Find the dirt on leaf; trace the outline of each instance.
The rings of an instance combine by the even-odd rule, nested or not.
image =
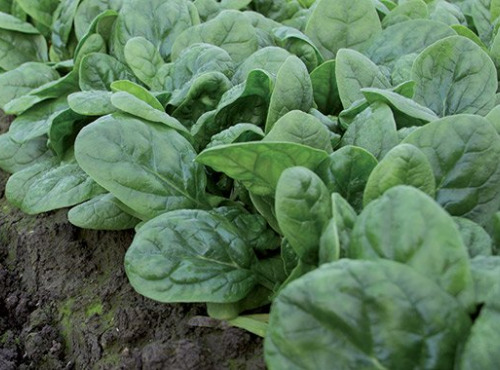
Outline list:
[[[67,220],[67,210],[60,210],[35,216],[26,215],[7,203],[4,194],[5,184],[9,176],[0,171],[0,370],[35,369],[40,370],[71,369],[265,369],[262,354],[262,340],[254,335],[221,322],[206,318],[206,311],[203,305],[183,304],[164,304],[142,297],[131,288],[125,274],[123,264],[124,255],[133,238],[133,232],[110,232],[85,230],[74,227]],[[5,132],[8,126],[4,118],[0,124],[0,133]]]

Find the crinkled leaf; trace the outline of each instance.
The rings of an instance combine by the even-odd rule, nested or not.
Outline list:
[[[144,218],[151,218],[167,211],[182,208],[194,208],[205,207],[205,188],[206,180],[203,167],[193,161],[196,154],[188,141],[175,131],[162,125],[144,122],[138,119],[118,114],[114,114],[101,118],[84,128],[77,137],[75,145],[75,152],[78,162],[85,171],[123,203],[137,212]]]
[[[500,138],[490,123],[485,119],[479,116],[469,115],[457,115],[443,118],[425,125],[409,135],[403,142],[417,146],[427,157],[432,167],[436,181],[436,200],[452,215],[468,218],[482,225],[486,224],[500,207],[500,167],[498,161],[500,154]]]
[[[334,59],[338,50],[342,48],[347,48],[359,50],[374,35],[381,31],[381,24],[374,5],[371,0],[339,0],[335,1],[327,0],[319,0],[307,22],[305,33],[316,45],[322,54],[326,59]]]
[[[409,267],[390,261],[357,261],[345,259],[340,261],[324,265],[312,272],[290,283],[275,300],[272,308],[265,345],[265,359],[270,369],[327,369],[333,367],[351,369],[372,368],[376,369],[445,368],[454,362],[458,347],[467,335],[470,327],[470,320],[455,300],[432,282]]]
[[[124,48],[124,57],[128,65],[139,80],[151,88],[155,88],[154,80],[159,70],[165,63],[160,54],[160,53],[150,41],[142,37],[135,37],[128,40]]]
[[[468,253],[470,258],[473,258],[477,256],[490,256],[492,253],[492,242],[491,238],[485,230],[479,225],[471,220],[460,217],[453,217],[454,221],[458,228],[465,246],[467,247]]]
[[[161,302],[235,302],[245,297],[255,285],[256,279],[251,267],[256,261],[254,253],[240,236],[237,228],[221,215],[197,210],[179,210],[166,213],[144,224],[139,230],[125,256],[125,267],[130,283],[141,294]]]
[[[424,50],[415,60],[412,71],[412,79],[416,81],[415,101],[430,108],[439,116],[444,116],[462,113],[485,115],[494,107],[496,99],[496,91],[498,86],[496,69],[491,59],[477,44],[461,36],[454,36],[439,41]]]
[[[465,308],[469,308],[473,302],[474,292],[467,251],[460,234],[452,218],[430,197],[416,188],[405,186],[396,186],[386,191],[381,197],[367,205],[357,219],[351,237],[351,243],[349,247],[349,257],[357,259],[373,259],[384,258],[410,265],[422,274],[433,280],[443,289],[450,294],[458,298]]]
[[[124,230],[133,228],[141,221],[122,210],[117,204],[117,199],[109,193],[97,196],[84,203],[76,206],[69,210],[68,215],[69,222],[78,227],[87,229],[108,230]]]
[[[0,168],[4,171],[10,173],[15,173],[33,165],[37,161],[41,161],[47,157],[52,156],[47,147],[47,137],[38,137],[23,143],[19,143],[15,141],[10,137],[10,133],[6,133],[1,135],[0,136],[0,160]]]

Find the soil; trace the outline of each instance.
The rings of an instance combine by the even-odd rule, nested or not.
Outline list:
[[[207,318],[204,306],[188,304],[163,304],[142,297],[130,287],[123,268],[124,254],[133,237],[133,232],[109,232],[85,230],[74,227],[67,220],[67,210],[60,210],[30,217],[8,204],[4,196],[4,190],[8,175],[0,171],[0,370],[29,369],[175,369],[264,369],[261,339],[247,332]],[[0,133],[6,131],[8,125],[4,117],[0,122]]]

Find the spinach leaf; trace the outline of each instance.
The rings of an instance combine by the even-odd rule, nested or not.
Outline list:
[[[332,214],[332,205],[330,199],[330,193],[320,178],[312,171],[303,167],[292,167],[283,171],[276,187],[276,217],[281,230],[300,259],[309,264],[317,264],[321,234],[327,226]]]
[[[72,55],[72,51],[67,47],[70,40],[70,33],[72,29],[74,17],[78,6],[81,0],[61,0],[53,15],[53,19],[51,29],[52,29],[51,46],[51,52],[57,56],[59,60],[69,59]]]
[[[482,225],[486,224],[500,207],[500,170],[497,159],[500,154],[500,138],[495,130],[487,120],[479,116],[466,114],[446,117],[428,124],[411,133],[403,142],[417,146],[427,157],[433,170],[436,182],[436,200],[452,215],[468,218]]]
[[[124,49],[127,42],[134,37],[142,37],[151,42],[158,51],[163,59],[168,59],[173,51],[172,47],[175,41],[178,40],[183,31],[194,25],[200,23],[194,6],[191,2],[184,0],[170,0],[167,2],[163,0],[149,0],[147,1],[124,1],[114,27],[112,37],[113,52],[119,61],[125,62]]]
[[[53,19],[53,14],[60,2],[60,0],[15,0],[16,2],[22,9],[26,13],[38,22],[47,27],[51,27]]]
[[[189,46],[196,43],[206,43],[218,46],[226,51],[237,64],[242,62],[258,49],[258,41],[255,29],[247,18],[239,12],[234,10],[224,10],[217,17],[205,23],[189,28],[183,32],[176,38],[172,48],[172,60],[176,60],[179,56],[181,52]]]
[[[360,147],[366,150],[379,160],[385,156],[387,152],[399,143],[399,140],[396,128],[396,123],[392,112],[388,105],[379,102],[375,102],[363,111],[357,115],[349,125],[341,140],[341,146],[351,145]]]
[[[331,193],[335,192],[338,193],[348,201],[352,205],[354,209],[359,210],[362,208],[362,202],[363,192],[370,173],[375,167],[378,161],[368,152],[361,148],[353,146],[346,146],[329,155],[317,168],[316,172],[326,185]]]
[[[452,36],[439,41],[424,50],[415,60],[412,70],[412,79],[416,81],[415,101],[430,108],[439,116],[444,116],[462,113],[485,115],[494,107],[496,99],[495,94],[498,86],[496,69],[491,59],[480,47],[470,40],[460,36]]]
[[[328,130],[317,118],[307,113],[297,110],[293,110],[280,117],[275,123],[273,127],[264,138],[263,141],[278,142],[293,142],[309,146],[318,149],[323,150],[328,153],[332,153],[332,147]]]
[[[397,186],[388,190],[378,199],[369,203],[358,217],[351,235],[351,243],[349,247],[349,257],[359,259],[371,259],[384,258],[407,264],[436,282],[443,289],[460,300],[464,307],[470,308],[473,300],[473,286],[467,252],[466,248],[452,218],[436,203],[428,196],[415,188],[407,186]],[[430,265],[429,260],[434,261]]]
[[[259,69],[263,70],[271,74],[276,75],[282,65],[290,55],[286,50],[278,47],[270,46],[258,50],[252,54],[238,66],[232,78],[232,82],[236,85],[245,82],[249,74],[252,70]]]
[[[464,243],[467,248],[470,259],[478,256],[488,256],[492,254],[492,242],[491,238],[485,230],[480,226],[471,220],[460,217],[453,217],[454,220],[458,228]]]
[[[312,108],[313,100],[313,92],[311,80],[306,67],[296,56],[290,56],[282,65],[279,70],[276,77],[276,82],[270,99],[268,115],[266,120],[265,133],[269,132],[277,120],[289,111],[296,109],[308,112]]]
[[[153,44],[143,37],[133,37],[126,42],[124,49],[124,57],[128,65],[139,80],[151,88],[156,90],[157,89],[161,90],[161,86],[155,83],[155,78],[161,68],[165,63],[160,53]]]
[[[28,214],[35,214],[78,204],[104,192],[104,189],[94,182],[80,167],[76,162],[70,153],[63,161],[59,161],[56,157],[49,157],[13,174],[9,179],[6,185],[5,194],[9,202]]]
[[[498,282],[489,289],[492,291],[487,300],[472,328],[460,358],[459,369],[470,369],[477,368],[492,369],[496,367],[500,358],[499,354],[491,344],[496,343],[500,340],[500,335],[496,329],[500,323],[500,290],[500,285]],[[497,272],[497,278],[499,275]]]
[[[455,300],[432,282],[409,267],[392,261],[358,261],[345,259],[340,261],[324,265],[318,269],[290,283],[275,300],[272,308],[265,344],[265,359],[270,369],[326,369],[332,366],[348,369],[363,368],[392,369],[401,368],[440,368],[449,366],[457,354],[457,347],[468,333],[470,320]]]
[[[39,34],[28,34],[2,29],[0,29],[0,67],[4,70],[11,70],[18,67],[26,62],[46,62],[48,59],[47,43],[43,36]]]
[[[97,196],[86,202],[71,208],[68,214],[68,219],[72,224],[81,228],[103,230],[124,230],[133,228],[141,221],[122,210],[118,204],[119,202],[115,197],[108,193]]]
[[[111,102],[112,91],[94,90],[90,91],[83,91],[70,94],[67,98],[68,106],[77,114],[89,116],[98,116],[110,114],[116,111],[116,109]]]
[[[337,84],[335,68],[336,68],[335,60],[328,60],[320,65],[311,72],[310,76],[313,89],[313,93],[314,101],[317,105],[320,111],[325,114],[335,114],[339,112],[342,107]]]
[[[46,83],[56,80],[60,77],[55,69],[43,63],[32,62],[28,62],[10,71],[0,74],[0,85],[2,89],[2,93],[0,96],[0,108],[5,109],[6,104],[15,99],[19,98],[28,93],[32,90],[45,84]]]
[[[390,67],[394,65],[400,57],[408,54],[421,52],[428,46],[441,39],[446,37],[456,35],[456,33],[448,26],[440,22],[421,19],[401,22],[386,28],[371,39],[361,51],[371,59],[376,65],[386,65]]]
[[[38,161],[42,161],[46,158],[52,156],[46,145],[47,141],[47,137],[37,137],[25,142],[20,143],[12,139],[10,133],[6,133],[1,135],[0,136],[0,146],[2,149],[0,152],[0,168],[4,171],[10,173],[15,173],[31,166]]]
[[[85,91],[96,90],[111,90],[110,86],[113,81],[120,80],[128,80],[135,81],[135,78],[127,66],[116,59],[106,54],[100,53],[93,53],[84,57],[81,62],[79,73],[79,83],[81,90]]]
[[[366,87],[389,88],[390,84],[386,77],[375,64],[362,54],[354,50],[346,49],[340,49],[338,52],[335,67],[335,73],[337,81],[338,92],[344,108],[348,108],[356,101],[363,98],[361,89]]]
[[[326,152],[296,143],[284,142],[250,142],[218,146],[205,150],[198,155],[196,161],[211,167],[217,171],[223,172],[234,179],[239,181],[248,188],[248,190],[257,195],[273,195],[282,172],[288,167],[301,166],[314,170],[322,160],[328,157]]]
[[[84,128],[77,137],[75,145],[75,153],[79,164],[94,179],[127,206],[131,208],[146,220],[171,210],[182,208],[199,208],[207,207],[205,196],[206,179],[203,167],[193,162],[195,152],[187,140],[173,130],[162,125],[150,123],[124,115],[114,114],[99,119]]]
[[[325,59],[335,59],[338,50],[342,48],[348,48],[358,50],[363,47],[371,37],[381,31],[381,25],[373,3],[371,0],[339,0],[334,2],[327,0],[319,0],[315,6],[309,18],[306,26],[305,33],[316,45]]]
[[[367,181],[363,196],[363,202],[364,206],[383,195],[385,191],[398,185],[408,185],[419,189],[433,198],[436,190],[436,186],[432,168],[427,158],[424,153],[414,146],[409,144],[400,144],[388,152],[372,171]]]
[[[264,132],[258,126],[248,123],[241,123],[230,127],[211,137],[211,141],[206,146],[207,149],[216,146],[234,143],[253,141],[257,141],[261,140],[264,136]]]
[[[235,227],[221,215],[198,210],[179,210],[166,213],[151,220],[140,228],[125,256],[125,268],[131,284],[141,294],[161,302],[235,302],[245,297],[255,285],[256,279],[251,269],[256,260],[254,253],[246,244]]]

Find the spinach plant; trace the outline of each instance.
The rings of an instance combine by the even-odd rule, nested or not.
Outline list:
[[[208,314],[265,337],[265,359],[270,369],[430,368],[495,369],[500,361],[500,274],[500,113],[498,75],[500,66],[499,1],[287,0],[109,0],[0,1],[0,108],[15,117],[8,132],[0,136],[0,168],[11,174],[4,192],[9,201],[29,215],[69,207],[68,220],[78,227],[111,230],[136,229],[135,237],[125,256],[125,270],[132,286],[139,293],[161,302],[206,302]]]

